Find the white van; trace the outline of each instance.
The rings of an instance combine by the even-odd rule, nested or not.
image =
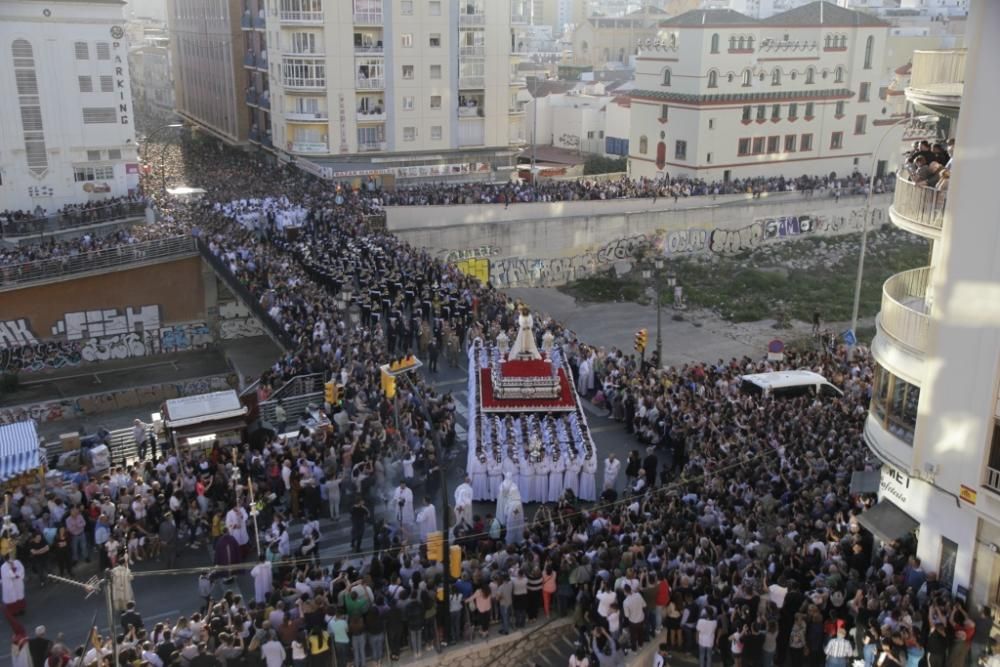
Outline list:
[[[806,370],[792,370],[753,374],[741,376],[740,388],[741,392],[749,395],[779,398],[794,398],[802,396],[818,396],[828,398],[842,397],[843,393],[820,374]]]

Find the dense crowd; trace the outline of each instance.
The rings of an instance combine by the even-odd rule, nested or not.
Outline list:
[[[367,218],[384,200],[265,165],[245,155],[194,144],[176,164],[191,182],[208,183],[209,196],[195,204],[164,203],[160,214],[195,231],[294,344],[259,381],[260,397],[296,374],[319,373],[336,378],[346,389],[327,430],[319,421],[277,424],[236,447],[213,446],[205,452],[165,451],[161,460],[122,465],[96,476],[83,465],[67,489],[43,498],[26,490],[9,497],[12,519],[0,532],[0,551],[8,561],[0,570],[8,614],[23,608],[26,571],[41,581],[53,565],[65,574],[93,556],[123,580],[113,591],[122,616],[118,639],[122,660],[153,667],[328,665],[367,665],[496,632],[508,633],[541,616],[570,615],[581,640],[570,666],[622,665],[624,655],[666,629],[660,656],[680,651],[696,652],[701,666],[846,665],[855,654],[866,665],[964,667],[971,650],[982,651],[990,628],[914,557],[913,538],[879,544],[857,521],[874,498],[850,493],[851,474],[870,466],[861,433],[872,388],[872,364],[862,349],[827,348],[773,363],[746,358],[661,369],[616,349],[593,349],[544,315],[535,319],[537,342],[549,330],[578,380],[582,363],[594,381],[583,390],[635,436],[638,448],[626,462],[602,459],[603,493],[597,505],[582,505],[569,495],[539,507],[517,536],[492,514],[459,515],[450,537],[462,547],[461,576],[444,591],[443,564],[429,559],[426,544],[448,460],[456,455],[455,402],[417,377],[399,387],[398,417],[380,389],[378,365],[409,352],[455,364],[471,340],[517,334],[514,301],[390,235],[369,228]],[[171,623],[145,624],[134,604],[125,564],[155,557],[171,570],[179,548],[209,544],[217,569],[200,577],[204,607]],[[739,393],[738,375],[786,367],[815,369],[844,391],[839,399],[765,400]],[[111,664],[108,638],[96,634],[90,650],[49,642],[42,627],[30,641],[10,614],[15,631],[15,666],[39,656],[74,667]],[[271,214],[245,218],[247,200],[282,196],[306,212],[296,235],[280,233]],[[318,549],[320,516],[350,522],[354,558],[325,559]],[[253,600],[220,592],[228,575],[250,569]],[[262,552],[258,563],[246,563],[258,535]]]
[[[8,210],[0,211],[0,237],[22,236],[68,229],[119,219],[135,214],[144,203],[143,198],[137,195],[128,195],[119,197],[109,197],[77,204],[69,204],[54,212],[50,212],[38,205],[33,211],[17,210]]]

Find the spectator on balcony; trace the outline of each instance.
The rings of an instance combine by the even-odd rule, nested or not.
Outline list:
[[[940,179],[940,173],[942,170],[942,165],[937,162],[933,162],[926,166],[926,171],[919,172],[916,179],[916,184],[931,188],[935,187]]]

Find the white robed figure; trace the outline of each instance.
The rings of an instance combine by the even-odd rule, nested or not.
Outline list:
[[[488,460],[487,468],[489,493],[488,498],[494,501],[498,496],[502,478],[502,464],[494,458]]]
[[[519,465],[520,467],[518,479],[518,484],[519,494],[525,503],[534,501],[534,484],[535,472],[534,465],[526,458],[522,458]]]
[[[518,477],[519,471],[517,462],[509,455],[504,457],[502,465],[503,476],[505,479],[509,476],[515,485],[518,485]],[[497,515],[499,519],[501,515]]]
[[[497,499],[497,503],[495,515],[500,521],[504,521],[507,514],[507,506],[512,495],[517,492],[517,486],[511,473],[508,472],[504,474],[504,478],[500,485]]]
[[[583,500],[590,501],[595,501],[597,497],[596,486],[596,474],[598,467],[597,459],[593,454],[589,454],[585,457],[580,477],[578,497]]]
[[[414,513],[413,492],[407,486],[405,482],[400,482],[399,486],[395,489],[393,497],[392,506],[396,518],[400,525],[407,526],[412,526],[415,517]]]
[[[111,581],[112,602],[115,609],[120,610],[124,610],[129,602],[135,602],[135,597],[132,584],[133,575],[127,565],[127,559],[122,561],[110,571]]]
[[[508,355],[508,359],[529,359],[541,360],[541,355],[535,343],[534,327],[533,318],[527,306],[522,306],[520,310],[520,314],[518,318],[518,333]]]
[[[473,489],[468,477],[464,482],[457,487],[454,494],[455,506],[455,515],[456,525],[463,523],[463,521],[468,525],[472,525],[472,505],[474,498]]]
[[[429,500],[425,498],[426,505],[419,510],[416,515],[416,522],[421,542],[426,542],[428,534],[437,530],[437,525],[436,508]]]
[[[249,534],[247,528],[247,512],[241,507],[234,507],[227,512],[226,519],[226,526],[229,532],[236,540],[238,544],[242,547],[249,543]]]
[[[25,570],[23,564],[15,558],[11,557],[0,567],[0,583],[2,583],[2,600],[5,605],[11,605],[23,601],[25,597]]]
[[[575,497],[580,498],[580,488],[579,479],[583,464],[582,459],[578,456],[573,456],[567,461],[566,470],[564,474],[564,489],[568,489],[572,491]]]
[[[251,570],[250,574],[254,581],[255,602],[259,603],[264,603],[272,589],[272,564],[262,555],[258,564]]]
[[[533,501],[542,503],[546,502],[548,493],[548,476],[550,464],[547,458],[543,456],[541,459],[533,464],[535,473],[533,478],[534,484],[532,495]]]
[[[563,492],[564,473],[566,469],[566,462],[564,457],[560,456],[556,459],[549,462],[548,490],[547,501],[553,503],[558,502]]]
[[[467,472],[471,482],[473,497],[476,499],[485,499],[489,498],[489,485],[486,465],[478,456],[474,456],[469,463],[469,467]]]
[[[524,509],[521,498],[516,486],[514,486],[506,504],[506,515],[503,520],[506,530],[506,539],[507,543],[521,544],[524,540],[523,534],[526,521],[524,513]]]
[[[593,365],[593,356],[589,354],[580,364],[578,370],[578,376],[577,389],[578,393],[581,397],[586,396],[594,389],[595,383],[595,379]]]

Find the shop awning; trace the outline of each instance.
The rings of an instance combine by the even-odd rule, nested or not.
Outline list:
[[[166,400],[166,427],[173,429],[195,425],[207,422],[242,417],[247,413],[247,408],[240,403],[238,395],[232,390],[204,394],[174,399]]]
[[[880,470],[866,470],[864,471],[856,471],[852,473],[850,488],[850,494],[868,494],[877,492],[880,484]]]
[[[181,427],[174,429],[174,433],[177,438],[191,438],[243,429],[246,425],[243,417],[224,419],[205,421]]]
[[[920,524],[892,502],[887,500],[882,500],[871,508],[858,516],[858,522],[882,541],[889,542],[899,539],[915,531]]]
[[[0,426],[0,481],[6,481],[31,470],[38,468],[41,464],[39,453],[39,444],[34,421],[30,420]]]

